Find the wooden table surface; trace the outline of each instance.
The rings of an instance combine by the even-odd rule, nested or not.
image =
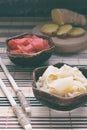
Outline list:
[[[33,130],[58,130],[56,129],[63,130],[87,130],[87,104],[71,111],[57,111],[49,108],[43,105],[38,101],[36,99],[34,96],[32,89],[32,72],[34,68],[30,68],[28,67],[24,68],[17,66],[14,65],[9,59],[6,53],[6,45],[5,41],[8,37],[25,32],[31,32],[34,27],[39,24],[45,22],[49,21],[49,19],[45,18],[37,18],[19,17],[21,18],[13,17],[1,17],[0,20],[0,56],[2,57],[3,61],[13,77],[20,88],[23,92],[25,96],[30,103],[32,108],[31,115],[29,116]],[[14,113],[13,112],[10,104],[8,100],[4,94],[3,93],[1,89],[0,90],[0,130],[4,129],[5,130],[23,130],[23,129],[18,122],[18,120]],[[60,62],[69,63],[67,64],[74,65],[84,67],[86,67],[87,65],[87,50],[86,50],[79,52],[79,53],[67,55],[61,54],[63,55],[57,54],[53,54],[45,64],[46,65],[54,64]],[[9,82],[1,68],[0,66],[0,78],[2,78],[6,85],[9,90],[10,92],[11,90],[12,95],[18,104],[20,104],[20,103],[13,90]]]

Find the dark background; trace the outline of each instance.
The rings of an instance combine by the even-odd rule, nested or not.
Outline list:
[[[65,8],[70,9],[74,11],[76,11],[83,14],[87,14],[87,0],[0,0],[0,16],[22,16],[37,17],[44,17],[42,16],[49,17],[50,15],[51,9],[56,8]]]

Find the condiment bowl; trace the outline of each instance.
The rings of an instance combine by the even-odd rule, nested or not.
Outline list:
[[[39,100],[43,105],[44,103],[44,105],[56,110],[67,111],[72,110],[81,106],[87,102],[87,91],[85,92],[83,92],[75,96],[71,97],[63,97],[58,95],[52,94],[48,92],[42,90],[38,88],[37,87],[36,82],[38,81],[39,77],[43,75],[43,74],[47,68],[49,66],[42,66],[44,67],[39,67],[35,69],[34,68],[33,75],[33,79],[32,86],[34,94],[38,101]],[[85,68],[79,68],[79,69],[83,74],[86,78],[87,76],[87,69]],[[59,68],[63,66],[65,64],[63,63],[58,63],[55,65],[53,65]]]
[[[34,67],[39,66],[45,62],[45,61],[49,59],[53,52],[55,48],[55,46],[51,39],[50,38],[50,37],[40,35],[25,33],[11,37],[6,40],[7,50],[7,54],[9,58],[15,65],[24,66]],[[38,37],[41,38],[42,38],[47,40],[49,45],[49,48],[45,49],[33,54],[34,55],[31,55],[27,53],[12,53],[10,52],[10,48],[8,44],[10,40],[15,39],[21,38],[19,39],[32,36],[34,35]]]

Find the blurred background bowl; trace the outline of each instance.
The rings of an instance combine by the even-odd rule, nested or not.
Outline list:
[[[49,59],[53,52],[55,48],[55,46],[50,38],[50,37],[39,35],[33,34],[26,33],[18,35],[8,38],[6,41],[7,49],[7,54],[10,60],[15,64],[21,66],[31,66],[29,67],[38,66],[40,65]],[[42,38],[48,40],[48,43],[50,47],[41,51],[38,52],[32,55],[25,53],[10,53],[10,49],[8,45],[9,40],[20,38],[22,38],[31,36],[34,35],[40,38]]]
[[[72,110],[81,106],[87,102],[87,92],[83,93],[85,92],[79,94],[79,95],[71,97],[64,97],[53,94],[50,93],[42,90],[38,88],[37,88],[36,84],[38,79],[39,79],[39,77],[43,75],[43,74],[47,68],[49,66],[42,66],[44,67],[39,67],[34,70],[33,73],[33,83],[32,81],[33,90],[34,94],[38,101],[39,100],[43,105],[44,103],[44,105],[56,110],[67,111]],[[79,70],[83,73],[86,78],[87,78],[87,69],[85,68],[79,68]],[[59,68],[63,66],[65,64],[63,63],[59,63],[55,65],[54,66]]]

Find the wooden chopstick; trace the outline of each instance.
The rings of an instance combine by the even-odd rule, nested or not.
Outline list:
[[[10,92],[8,90],[6,86],[2,80],[1,78],[0,81],[0,86],[2,90],[7,97],[12,106],[14,112],[18,118],[18,120],[21,126],[26,130],[32,130],[32,128],[30,122],[28,118],[23,112],[22,108],[17,104],[16,103]]]
[[[24,95],[20,89],[19,88],[15,81],[7,69],[4,63],[3,62],[1,56],[0,58],[0,64],[5,74],[10,82],[16,93],[16,94],[20,101],[21,105],[26,112],[30,112],[31,110],[30,104],[29,103],[26,99]]]

